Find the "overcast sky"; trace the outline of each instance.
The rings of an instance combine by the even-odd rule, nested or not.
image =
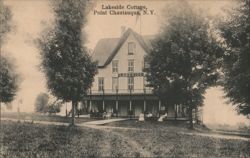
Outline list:
[[[45,84],[46,81],[42,73],[37,68],[40,62],[39,56],[39,52],[33,42],[34,39],[38,38],[40,33],[46,26],[50,24],[53,19],[53,15],[50,8],[47,0],[5,0],[5,4],[9,6],[13,15],[13,25],[15,26],[12,32],[8,34],[7,40],[2,49],[6,53],[14,58],[15,58],[18,71],[22,74],[23,80],[21,86],[15,101],[13,103],[13,110],[17,110],[17,100],[22,99],[21,111],[25,111],[32,112],[34,109],[34,102],[37,95],[41,92],[47,92]],[[141,1],[131,1],[125,2],[121,1],[117,2],[97,1],[93,9],[88,16],[88,22],[85,28],[87,35],[87,41],[86,46],[91,49],[93,49],[100,38],[109,37],[119,37],[120,35],[121,26],[129,27],[139,33],[140,31],[140,27],[139,22],[136,22],[136,16],[116,16],[94,15],[93,10],[96,9],[100,9],[102,4],[104,5],[108,4],[139,5],[145,5],[147,8],[155,10],[155,15],[142,16],[141,23],[141,35],[151,35],[159,33],[161,12],[166,2],[160,1],[153,2],[147,1],[139,2]],[[206,97],[204,111],[204,118],[206,122],[236,123],[241,120],[244,120],[242,116],[238,117],[232,109],[232,107],[225,104],[225,100],[222,99],[223,93],[219,88],[213,88],[208,91]],[[193,2],[194,6],[198,6],[204,9],[208,9],[209,14],[216,15],[220,15],[222,7],[228,5],[232,1],[226,0],[221,0],[218,2],[212,0],[208,1],[202,1],[198,0]],[[167,3],[171,3],[171,1],[167,1]]]

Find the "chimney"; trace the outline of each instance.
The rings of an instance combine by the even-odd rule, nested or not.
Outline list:
[[[124,34],[126,30],[126,26],[121,26],[121,36],[123,36],[123,34]]]

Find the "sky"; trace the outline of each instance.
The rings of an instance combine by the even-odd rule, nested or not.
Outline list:
[[[40,62],[39,51],[33,41],[38,38],[43,29],[52,24],[53,18],[53,14],[50,8],[48,0],[4,0],[5,4],[9,6],[13,15],[12,22],[14,27],[12,31],[8,33],[6,41],[2,48],[2,51],[9,56],[13,57],[16,60],[17,70],[22,75],[22,82],[20,86],[20,89],[15,100],[12,104],[13,106],[13,111],[16,111],[18,103],[21,111],[32,112],[34,111],[34,103],[37,95],[42,92],[48,92],[45,85],[46,80],[43,74],[39,71],[38,66]],[[146,1],[96,1],[94,7],[87,16],[88,21],[84,29],[87,35],[87,41],[86,46],[90,49],[94,49],[95,46],[99,39],[109,37],[119,37],[121,33],[121,27],[124,26],[132,28],[135,31],[144,35],[153,35],[159,32],[161,22],[160,21],[162,17],[162,11],[166,5],[167,5],[173,2],[170,0],[168,1],[158,1],[154,2]],[[206,95],[204,110],[204,120],[208,123],[218,122],[223,123],[236,123],[244,120],[243,116],[238,116],[233,110],[232,106],[226,104],[224,99],[222,99],[223,93],[221,88],[210,88]],[[101,10],[102,5],[106,6],[107,4],[138,5],[144,5],[149,9],[154,11],[154,15],[141,16],[141,28],[136,16],[124,16],[98,15],[94,14],[94,10]],[[220,15],[222,13],[221,9],[227,5],[231,5],[231,1],[227,0],[222,0],[218,2],[212,0],[204,1],[195,0],[197,1],[191,1],[194,6],[206,9],[208,13],[214,16]],[[22,100],[22,103],[19,103],[18,100]]]

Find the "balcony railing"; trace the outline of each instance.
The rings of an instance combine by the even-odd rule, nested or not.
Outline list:
[[[151,94],[153,93],[152,89],[135,89],[131,90],[125,89],[120,89],[116,90],[110,89],[105,89],[100,91],[98,90],[90,90],[88,91],[88,95],[103,95],[108,94],[112,95],[113,93],[113,95],[126,94]]]

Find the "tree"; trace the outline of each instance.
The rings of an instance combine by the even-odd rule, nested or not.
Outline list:
[[[47,110],[49,99],[49,95],[45,93],[40,93],[37,97],[35,103],[35,110],[36,112],[45,113],[47,112]]]
[[[38,42],[39,49],[41,50],[42,63],[41,64],[42,69],[47,79],[47,86],[51,93],[59,99],[67,102],[70,101],[72,102],[72,126],[74,124],[75,109],[79,101],[80,101],[90,88],[94,79],[94,76],[97,72],[97,64],[93,62],[90,56],[87,52],[87,49],[83,45],[85,41],[84,34],[82,31],[86,21],[85,14],[86,2],[82,0],[58,0],[56,1],[52,1],[53,5],[52,4],[55,15],[55,27],[51,29],[40,38]]]
[[[225,76],[224,88],[226,95],[234,105],[238,108],[240,113],[245,114],[245,115],[250,114],[250,21],[249,15],[250,7],[250,0],[238,0],[238,4],[232,10],[228,11],[228,16],[223,19],[219,25],[219,28],[221,35],[224,39],[224,44],[227,48],[224,57],[223,71]]]
[[[10,58],[6,56],[2,56],[2,52],[1,47],[4,41],[6,33],[10,31],[11,27],[10,21],[11,19],[11,13],[8,7],[4,6],[3,2],[4,1],[0,0],[0,47],[0,121],[1,119],[1,104],[2,102],[7,104],[11,102],[14,98],[18,89],[18,83],[19,79],[18,75],[15,71],[15,67],[12,62],[11,58]]]
[[[53,113],[59,113],[60,111],[61,105],[62,107],[62,102],[57,100],[52,103],[48,104],[48,105],[46,109],[46,113],[47,112],[51,115]]]
[[[10,9],[4,5],[3,0],[0,0],[0,27],[1,25],[0,29],[1,27],[0,32],[0,44],[2,44],[4,40],[4,37],[8,31],[9,32],[11,29],[11,17],[12,17]]]
[[[204,95],[206,89],[210,86],[216,83],[216,81],[219,75],[218,70],[219,59],[222,54],[222,49],[217,43],[211,32],[209,21],[204,17],[202,13],[198,13],[191,9],[187,1],[178,2],[176,7],[172,8],[168,8],[168,15],[164,17],[162,28],[159,36],[152,42],[152,49],[145,59],[149,66],[145,70],[148,83],[149,81],[149,86],[153,87],[154,93],[159,96],[160,99],[164,101],[169,105],[184,105],[188,107],[190,123],[190,127],[193,128],[193,118],[192,114],[193,110],[203,105]]]
[[[2,56],[0,65],[1,63],[0,76],[1,76],[0,81],[0,101],[6,103],[7,103],[11,102],[14,98],[18,89],[18,77],[17,72],[16,74],[13,64],[9,61],[11,61],[10,59],[6,57],[3,57]]]

